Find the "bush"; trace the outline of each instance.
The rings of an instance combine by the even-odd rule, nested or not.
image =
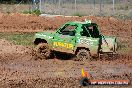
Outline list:
[[[132,18],[132,12],[128,12],[130,13],[123,13],[125,14],[121,13],[117,13],[113,15],[114,17],[125,20],[129,19],[130,21]]]
[[[29,10],[30,11],[26,10],[21,13],[26,14],[31,14],[31,11]]]
[[[80,13],[76,12],[78,13],[74,13],[73,16],[77,16],[81,17],[85,15]]]
[[[27,11],[29,10],[26,10],[21,13],[26,14],[34,14],[38,16],[41,14],[40,10],[37,9],[32,11],[31,10]]]
[[[34,10],[33,9],[32,14],[40,15],[41,13],[41,11],[37,9],[38,10]]]

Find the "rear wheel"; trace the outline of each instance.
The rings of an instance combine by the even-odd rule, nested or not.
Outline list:
[[[84,49],[80,49],[77,53],[76,57],[77,56],[78,57],[74,60],[79,61],[84,61],[92,59],[91,58],[90,52],[88,50]]]
[[[40,45],[39,43],[35,49],[36,53],[36,56],[41,59],[48,59],[51,55],[51,50],[48,44],[44,43],[40,43]]]

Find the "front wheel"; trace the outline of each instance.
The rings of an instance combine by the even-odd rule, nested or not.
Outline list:
[[[35,49],[36,53],[36,56],[40,58],[41,59],[48,59],[51,55],[51,50],[48,44],[42,43],[40,43],[40,45],[39,43]]]
[[[77,56],[78,57],[74,60],[78,61],[81,61],[90,60],[91,58],[90,52],[88,50],[84,49],[80,49],[77,53],[76,57]]]

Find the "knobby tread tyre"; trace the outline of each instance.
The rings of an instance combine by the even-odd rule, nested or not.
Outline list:
[[[36,55],[36,56],[40,58],[41,59],[48,59],[51,55],[51,50],[49,45],[45,43],[40,43],[40,45],[39,43],[35,49]]]

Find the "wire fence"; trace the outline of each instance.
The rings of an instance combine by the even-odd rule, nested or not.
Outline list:
[[[93,15],[110,16],[114,15],[125,16],[132,17],[132,0],[32,0],[32,3],[31,0],[27,0],[30,2],[24,3],[22,2],[25,0],[23,0],[19,3],[15,4],[0,4],[0,12],[22,12],[26,10],[31,10],[38,9],[43,13],[50,14],[67,15]]]
[[[44,13],[54,14],[69,15],[73,15],[77,14],[84,15],[109,15],[118,14],[122,14],[126,13],[127,14],[131,14],[132,12],[132,1],[130,0],[40,0],[40,5],[39,5],[40,10]]]
[[[34,6],[32,2],[29,1],[31,0],[27,0],[26,4],[24,1],[25,0],[21,0],[18,4],[18,2],[12,2],[14,3],[9,2],[11,3],[6,2],[2,3],[4,2],[0,2],[0,12],[5,13],[18,13],[19,12],[20,13],[24,11],[28,11],[33,9],[33,5]],[[2,1],[3,0],[1,0],[1,1]]]

